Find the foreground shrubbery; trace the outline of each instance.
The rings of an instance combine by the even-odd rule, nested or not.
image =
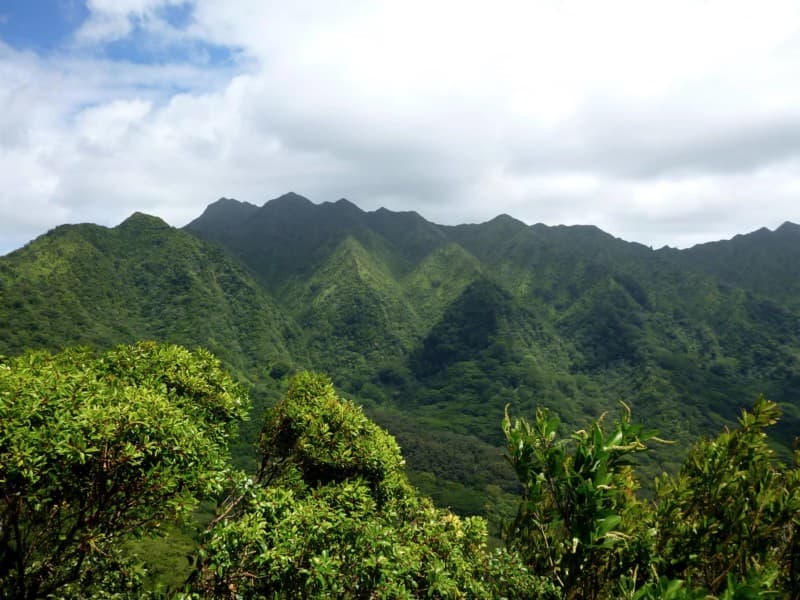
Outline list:
[[[610,425],[601,418],[586,429],[562,438],[557,420],[541,410],[532,421],[505,416],[507,454],[523,489],[516,518],[504,530],[506,549],[489,550],[484,520],[460,517],[435,507],[408,484],[398,443],[352,403],[338,397],[327,378],[305,372],[294,377],[283,400],[268,414],[260,439],[261,467],[254,477],[232,470],[226,459],[226,444],[246,409],[246,399],[208,353],[143,343],[98,356],[76,349],[56,355],[33,353],[0,363],[0,598],[145,596],[135,566],[124,551],[126,539],[157,530],[161,521],[185,518],[202,497],[218,496],[218,511],[199,540],[194,572],[181,592],[184,596],[233,598],[334,597],[363,598],[800,598],[800,471],[778,461],[763,431],[780,417],[777,405],[760,398],[740,419],[739,428],[695,445],[679,474],[658,479],[655,502],[638,499],[634,455],[646,451],[653,434],[632,423],[628,411]]]
[[[400,450],[393,438],[365,417],[360,408],[337,397],[330,382],[322,376],[305,373],[294,378],[284,399],[273,411],[261,437],[262,467],[255,481],[243,478],[222,508],[223,517],[208,531],[198,585],[208,595],[223,597],[298,597],[302,596],[390,598],[441,597],[501,598],[530,596],[547,586],[529,573],[515,554],[488,550],[485,522],[479,518],[462,518],[435,507],[407,484]]]
[[[677,476],[664,475],[656,483],[657,497],[654,505],[638,501],[631,454],[646,450],[645,442],[654,435],[631,423],[629,412],[606,431],[601,420],[565,439],[557,436],[557,422],[540,410],[532,426],[523,419],[504,419],[509,457],[524,487],[518,515],[506,532],[508,547],[518,549],[534,573],[554,579],[565,598],[767,598],[800,598],[800,470],[782,464],[768,444],[764,429],[777,421],[780,411],[776,404],[759,397],[752,411],[742,413],[738,429],[695,444]]]
[[[228,473],[227,443],[237,422],[247,414],[246,397],[207,351],[190,352],[179,347],[144,343],[117,349],[98,356],[85,349],[73,349],[56,355],[34,352],[0,363],[0,598],[35,598],[66,595],[81,597],[136,586],[136,572],[122,553],[123,540],[157,529],[162,521],[187,518],[199,498],[221,490]]]

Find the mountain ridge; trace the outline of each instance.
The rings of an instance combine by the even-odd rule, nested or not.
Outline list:
[[[99,348],[143,337],[210,347],[255,391],[259,411],[278,393],[283,376],[299,368],[326,370],[343,392],[363,403],[372,416],[414,449],[409,462],[411,477],[439,502],[467,514],[481,513],[487,485],[510,491],[514,484],[496,449],[504,407],[509,403],[525,415],[543,406],[559,413],[566,426],[579,426],[626,401],[640,420],[683,445],[728,423],[761,391],[781,403],[787,413],[777,442],[788,456],[793,431],[800,428],[800,308],[791,292],[800,286],[798,226],[788,222],[777,229],[683,250],[653,249],[615,237],[593,226],[528,225],[505,214],[480,224],[436,225],[415,212],[365,211],[346,199],[318,204],[292,192],[259,206],[221,197],[183,229],[174,229],[156,217],[135,214],[113,229],[88,224],[59,227],[0,259],[0,345],[0,354],[16,354],[26,347],[52,348],[83,342]],[[451,448],[478,444],[498,461],[480,472]],[[674,468],[681,458],[674,446],[654,453],[649,473]],[[252,439],[260,414],[254,413],[250,433]]]

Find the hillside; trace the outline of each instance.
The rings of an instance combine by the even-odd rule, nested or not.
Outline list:
[[[688,250],[654,250],[615,238],[594,227],[529,226],[504,214],[482,225],[438,226],[415,213],[365,212],[346,200],[319,204],[290,193],[260,207],[227,199],[218,200],[181,232],[152,217],[135,215],[113,230],[90,225],[60,227],[0,261],[0,353],[15,354],[27,347],[59,347],[80,342],[100,347],[146,338],[208,347],[264,393],[254,423],[287,372],[300,367],[328,371],[339,388],[365,405],[369,414],[396,435],[408,458],[412,480],[435,499],[464,513],[507,514],[507,495],[516,484],[498,449],[504,405],[511,403],[521,414],[533,414],[536,406],[546,406],[560,413],[566,429],[575,428],[626,401],[638,419],[678,443],[661,448],[645,466],[650,475],[676,466],[692,441],[727,425],[761,392],[781,403],[786,415],[775,438],[785,454],[800,426],[800,312],[792,292],[800,283],[795,257],[800,247],[794,224]]]
[[[77,343],[103,347],[141,339],[158,338],[189,346],[203,345],[245,374],[266,361],[290,358],[297,331],[243,267],[221,249],[173,228],[157,218],[137,213],[112,230],[92,225],[61,226],[0,261],[2,352],[13,354],[30,347],[56,348]]]
[[[665,248],[658,252],[678,264],[714,275],[723,281],[790,305],[796,310],[800,305],[800,226],[786,221],[774,231],[763,228],[748,234],[738,235],[732,239],[701,244],[682,251]]]

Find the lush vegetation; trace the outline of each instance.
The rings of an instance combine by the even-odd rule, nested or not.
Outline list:
[[[189,352],[179,347],[146,343],[116,349],[99,356],[80,348],[54,355],[34,351],[0,364],[0,597],[26,599],[65,595],[83,597],[136,585],[136,570],[125,559],[123,541],[158,529],[162,522],[186,520],[201,498],[221,490],[229,468],[227,445],[237,422],[247,414],[246,396],[206,351]]]
[[[567,427],[581,427],[622,400],[629,403],[642,421],[678,443],[645,457],[648,475],[676,469],[690,442],[734,421],[745,400],[763,392],[780,403],[786,416],[775,434],[787,458],[800,415],[796,400],[800,385],[800,318],[790,290],[796,278],[797,227],[791,226],[685,251],[651,249],[617,240],[593,227],[529,227],[507,216],[479,225],[442,228],[413,213],[364,212],[346,201],[317,205],[292,193],[259,207],[221,199],[181,232],[155,218],[136,214],[114,229],[85,225],[60,227],[0,261],[0,352],[13,355],[30,348],[55,349],[82,343],[101,349],[145,339],[209,348],[252,391],[254,424],[280,396],[283,376],[300,367],[327,371],[342,392],[363,403],[372,417],[419,449],[444,438],[466,446],[476,441],[497,448],[503,443],[497,425],[508,402],[530,413],[539,404],[558,411]],[[467,496],[486,495],[487,486],[505,485],[497,479],[474,479],[469,467],[418,451],[408,457],[413,470],[435,476],[437,496],[469,480]],[[244,444],[234,450],[240,464],[253,466],[256,457],[246,449],[256,439],[257,427],[243,427]],[[465,514],[474,510],[475,501],[460,505],[452,505]],[[419,437],[403,426],[405,416],[413,420]]]
[[[234,466],[255,477],[264,457],[257,444],[267,413],[286,393],[292,374],[307,368],[329,373],[341,397],[363,406],[366,416],[396,437],[408,462],[402,472],[418,492],[461,517],[485,516],[491,547],[503,547],[503,527],[514,521],[526,485],[504,457],[503,410],[510,403],[513,414],[534,416],[540,408],[561,418],[554,436],[566,440],[564,460],[581,442],[568,436],[571,431],[591,431],[596,420],[627,402],[638,422],[674,443],[656,444],[631,458],[642,498],[657,499],[668,479],[655,479],[665,473],[676,478],[693,443],[735,425],[738,415],[761,393],[776,401],[784,416],[770,430],[770,446],[785,465],[793,461],[792,443],[800,428],[800,306],[796,301],[799,229],[793,224],[687,250],[654,250],[614,238],[592,227],[530,227],[505,215],[480,225],[436,226],[414,213],[364,212],[345,200],[317,205],[293,193],[259,207],[222,199],[182,231],[139,213],[112,229],[91,225],[61,226],[0,260],[0,350],[10,364],[30,350],[56,351],[79,343],[99,353],[144,339],[210,349],[251,397],[249,417],[229,441]],[[190,570],[184,555],[197,544],[214,502],[206,500],[192,524],[168,526],[169,543],[146,538],[121,545],[127,555],[159,557],[147,567],[152,579],[158,568],[174,573],[167,585],[176,586]],[[720,595],[726,583],[661,564],[656,568],[665,585],[700,586]],[[565,579],[563,569],[545,575],[584,594],[595,585]],[[306,488],[291,493],[305,502],[317,497]],[[628,583],[656,585],[640,573]]]
[[[205,595],[220,597],[247,597],[492,598],[529,596],[545,584],[529,573],[515,554],[488,550],[486,526],[482,518],[462,518],[435,507],[410,486],[403,471],[404,460],[394,439],[364,416],[360,408],[337,397],[330,382],[324,377],[303,372],[294,378],[284,399],[271,412],[260,439],[261,465],[257,478],[240,478],[206,535],[198,584]]]
[[[534,573],[556,581],[562,598],[797,598],[800,533],[800,453],[796,453],[792,468],[781,462],[767,443],[766,428],[777,423],[780,412],[776,404],[759,397],[751,411],[741,414],[738,428],[695,445],[677,475],[663,475],[657,482],[656,503],[642,502],[635,492],[639,486],[631,456],[648,450],[647,441],[661,441],[631,421],[628,409],[610,428],[600,420],[564,439],[557,435],[557,420],[539,410],[532,425],[523,418],[504,420],[509,457],[524,488],[518,512],[504,533],[509,547],[517,550]]]
[[[34,351],[0,365],[0,598],[169,596],[223,598],[345,597],[350,598],[797,598],[800,556],[800,451],[793,467],[781,462],[767,442],[765,430],[780,419],[777,405],[762,398],[739,418],[739,427],[695,444],[678,474],[659,477],[655,501],[641,499],[634,457],[663,442],[631,420],[627,406],[611,425],[605,416],[567,437],[560,436],[558,419],[542,408],[531,421],[506,414],[502,425],[507,459],[520,483],[516,514],[503,527],[503,547],[493,549],[482,517],[461,517],[435,506],[409,483],[398,443],[351,402],[338,396],[328,378],[307,372],[294,375],[282,400],[268,412],[259,437],[259,469],[248,475],[226,461],[226,447],[237,422],[246,416],[247,399],[208,353],[146,343],[99,354],[76,348],[54,355]],[[183,552],[193,559],[184,579],[147,577],[149,565],[136,559],[143,535],[160,541],[161,561]],[[202,499],[215,513],[202,519],[196,509]]]
[[[675,472],[692,441],[732,424],[749,399],[763,393],[779,402],[786,416],[773,433],[786,460],[800,421],[800,362],[800,314],[795,299],[800,229],[788,223],[773,233],[766,231],[684,251],[651,249],[616,239],[592,227],[530,227],[505,215],[480,225],[438,227],[414,213],[364,212],[345,201],[315,205],[293,193],[258,207],[227,200],[213,205],[186,229],[225,247],[246,266],[290,322],[299,324],[298,344],[307,354],[293,354],[293,363],[326,371],[342,391],[364,404],[370,416],[402,438],[405,447],[417,449],[408,458],[416,479],[463,514],[474,514],[478,494],[486,498],[492,485],[508,489],[507,476],[474,477],[474,460],[434,454],[434,446],[483,444],[497,448],[503,441],[497,426],[507,402],[532,415],[538,405],[557,411],[566,427],[580,428],[621,401],[628,402],[640,420],[674,442],[642,457],[647,486],[663,470]],[[462,485],[464,494],[448,493]]]

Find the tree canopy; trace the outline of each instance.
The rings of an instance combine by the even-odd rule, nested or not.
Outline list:
[[[124,588],[127,572],[120,567],[122,540],[158,528],[161,521],[186,518],[200,497],[220,490],[228,469],[227,443],[248,408],[246,396],[206,350],[192,352],[176,346],[142,343],[132,346],[122,346],[100,355],[79,347],[53,355],[43,352],[32,352],[0,362],[0,598],[37,598],[79,590]]]

